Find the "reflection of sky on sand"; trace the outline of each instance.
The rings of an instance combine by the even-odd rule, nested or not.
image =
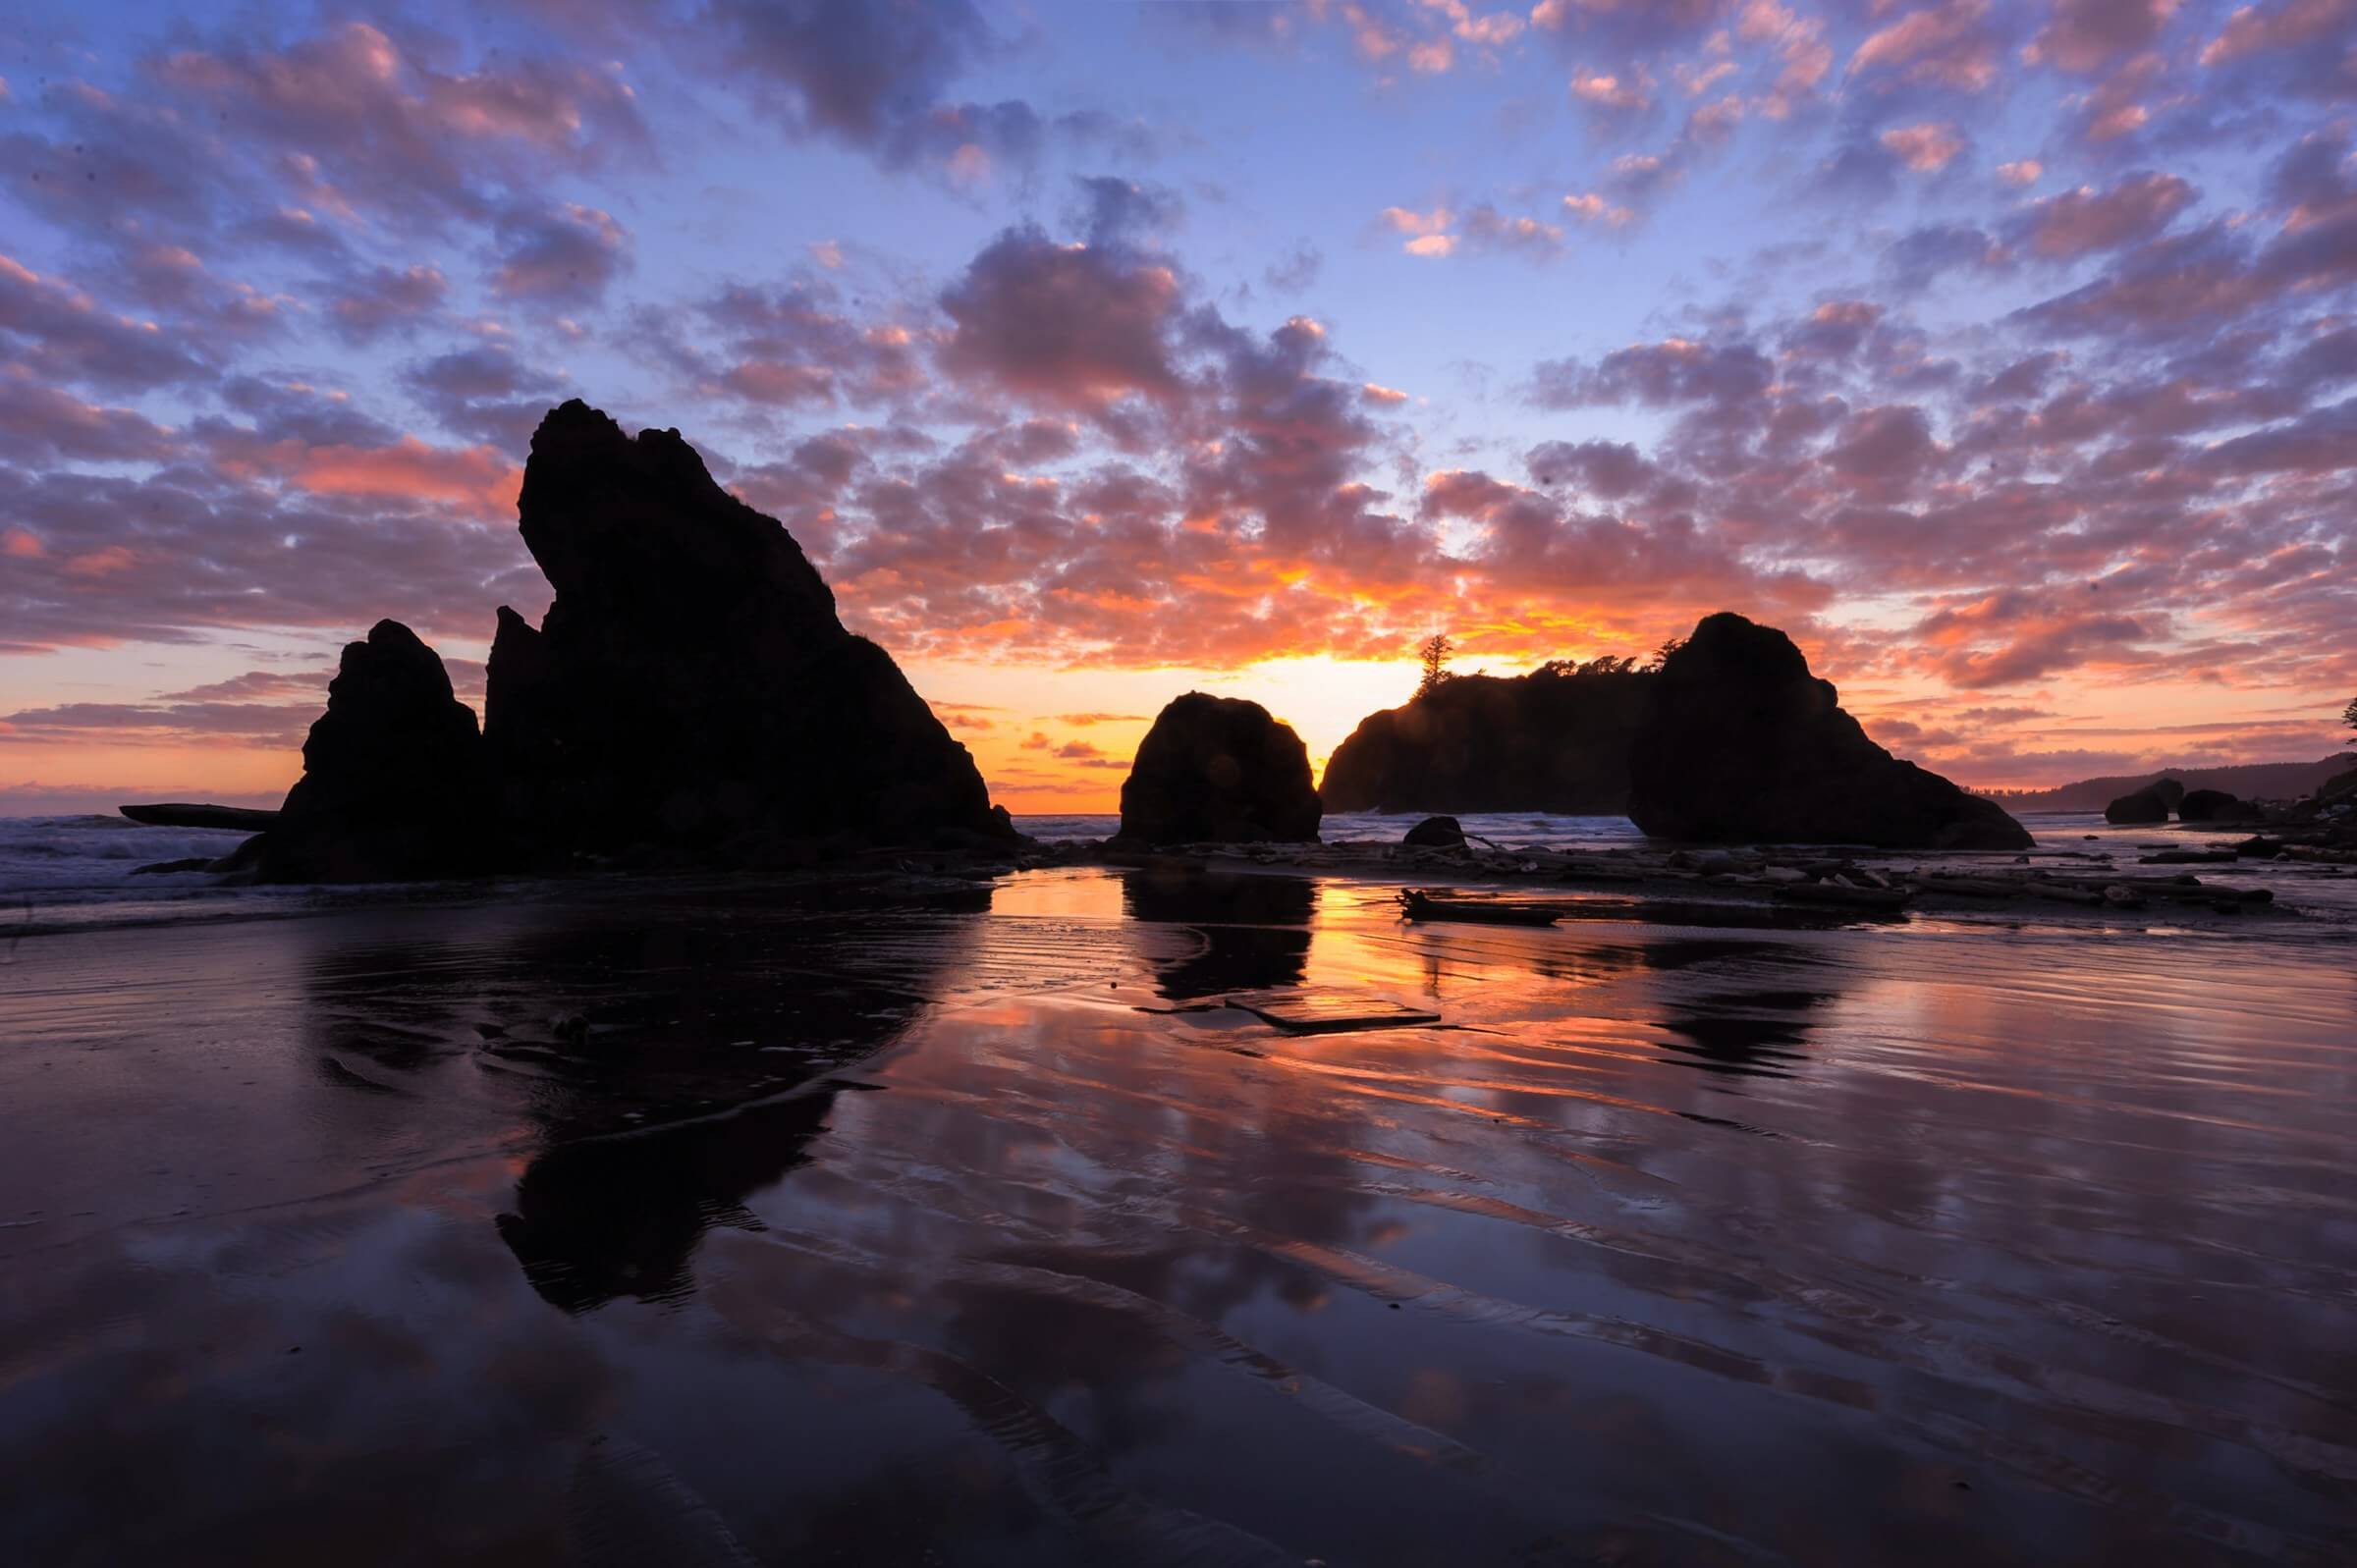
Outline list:
[[[2357,989],[2340,950],[2213,937],[2198,946],[1976,930],[1702,929],[1595,919],[1545,930],[1398,923],[1378,887],[1070,872],[1017,879],[959,904],[819,909],[755,899],[479,912],[171,940],[152,951],[175,1012],[111,1003],[99,1028],[73,1025],[71,965],[17,1006],[52,1064],[0,1063],[9,1100],[69,1112],[27,1144],[62,1165],[14,1187],[40,1222],[0,1233],[0,1461],[48,1498],[19,1535],[231,1562],[334,1545],[345,1561],[412,1560],[417,1530],[456,1561],[567,1562],[581,1510],[717,1519],[752,1560],[1172,1562],[1877,1561],[2329,1559],[2357,1457],[2345,1347],[2356,1340],[2346,1167]],[[1288,989],[1437,1002],[1444,1025],[1297,1038],[1210,1005],[1228,989]],[[179,1038],[205,1041],[252,1090],[224,1094],[180,1056],[200,1124],[166,1115]],[[560,1008],[592,1017],[595,1064],[535,1055]]]

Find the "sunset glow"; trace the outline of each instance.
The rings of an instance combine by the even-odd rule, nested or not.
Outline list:
[[[513,518],[531,428],[568,396],[693,441],[724,484],[788,525],[834,586],[846,622],[889,647],[1015,812],[1107,811],[1152,713],[1190,687],[1255,698],[1297,727],[1318,766],[1363,715],[1408,696],[1418,639],[1449,630],[1462,671],[1649,650],[1723,607],[1788,629],[1880,741],[1973,785],[2029,785],[2142,768],[2326,756],[2357,675],[2351,531],[2357,179],[2348,121],[2357,6],[1878,4],[1299,4],[977,7],[960,0],[804,8],[600,3],[494,16],[429,3],[370,17],[266,5],[228,27],[141,5],[35,6],[0,62],[0,811],[82,810],[156,793],[266,802],[292,783],[337,649],[382,615],[413,624],[477,707],[495,606],[547,607]]]

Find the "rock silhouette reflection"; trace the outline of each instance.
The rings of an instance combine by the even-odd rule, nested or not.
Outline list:
[[[487,1108],[526,1118],[537,1146],[497,1222],[500,1235],[544,1300],[575,1313],[620,1297],[674,1299],[691,1289],[694,1249],[712,1226],[752,1223],[741,1201],[804,1162],[839,1089],[813,1081],[895,1041],[923,1010],[972,915],[989,909],[987,885],[895,900],[816,889],[767,892],[643,890],[626,901],[545,910],[453,911],[449,921],[404,922],[404,933],[322,950],[309,965],[308,1037],[321,1082],[336,1090],[403,1093],[457,1084],[486,1098]]]
[[[1124,906],[1133,920],[1190,926],[1206,943],[1201,952],[1158,966],[1158,991],[1173,1000],[1194,1000],[1229,992],[1287,988],[1300,984],[1305,973],[1319,898],[1317,884],[1309,879],[1277,875],[1182,873],[1144,870],[1129,872],[1124,879]]]

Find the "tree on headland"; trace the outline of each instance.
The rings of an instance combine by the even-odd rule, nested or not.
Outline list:
[[[1431,693],[1451,677],[1446,668],[1454,646],[1446,633],[1436,633],[1421,644],[1418,651],[1423,672],[1414,696],[1421,698]]]
[[[2357,698],[2352,698],[2343,712],[2342,718],[2344,725],[2353,730],[2357,730]]]
[[[1648,673],[1638,666],[1635,656],[1604,654],[1583,663],[1575,659],[1554,658],[1539,666],[1536,674],[1562,678],[1568,678],[1586,676],[1619,676]]]
[[[1658,672],[1668,663],[1669,659],[1684,645],[1686,638],[1673,636],[1661,643],[1654,652],[1651,665],[1647,667],[1650,671]]]

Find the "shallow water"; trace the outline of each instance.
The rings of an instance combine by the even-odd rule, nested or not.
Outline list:
[[[2357,951],[2339,927],[2266,922],[2202,933],[1950,922],[1698,927],[1601,917],[1544,930],[1400,925],[1382,887],[1273,876],[1183,879],[1069,870],[915,900],[685,882],[575,884],[498,902],[440,901],[29,938],[0,979],[0,1526],[23,1562],[796,1563],[2345,1562],[2357,1551]],[[1290,1036],[1221,1000],[1398,1001],[1440,1013],[1438,1026]]]

